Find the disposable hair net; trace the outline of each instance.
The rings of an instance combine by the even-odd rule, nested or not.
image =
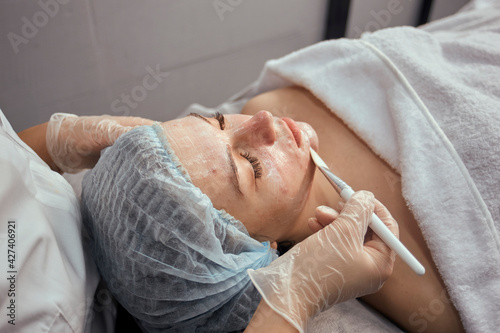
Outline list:
[[[266,266],[277,256],[267,243],[261,243],[250,237],[243,224],[225,212],[214,208],[210,199],[191,183],[189,176],[178,161],[168,143],[162,127],[156,124],[134,129],[120,137],[113,146],[106,149],[94,169],[88,172],[83,180],[82,211],[85,228],[89,235],[92,255],[106,284],[116,299],[135,317],[142,328],[150,332],[224,332],[245,329],[260,300],[260,295],[253,286],[246,271]]]

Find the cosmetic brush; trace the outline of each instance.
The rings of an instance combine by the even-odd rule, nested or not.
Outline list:
[[[407,265],[418,275],[425,275],[425,269],[422,265],[389,229],[380,219],[380,218],[372,212],[371,222],[369,226]],[[349,185],[330,171],[326,164],[314,150],[310,147],[310,153],[314,163],[328,180],[330,183],[344,200],[348,201],[355,192],[352,189]]]

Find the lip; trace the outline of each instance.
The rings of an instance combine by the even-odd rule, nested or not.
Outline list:
[[[286,117],[281,118],[285,123],[290,131],[295,141],[298,148],[300,148],[302,143],[302,132],[296,122],[290,118]]]

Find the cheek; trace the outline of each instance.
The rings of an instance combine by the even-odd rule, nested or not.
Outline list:
[[[311,168],[300,161],[289,161],[279,154],[275,154],[272,158],[268,158],[264,164],[266,168],[265,175],[269,177],[269,192],[266,201],[262,203],[266,208],[267,216],[273,216],[268,222],[273,223],[275,228],[283,228],[296,220],[302,211],[308,199],[314,173],[314,167]]]
[[[263,172],[262,179],[269,185],[268,190],[270,195],[275,196],[289,195],[289,189],[286,182],[287,177],[290,172],[288,165],[290,164],[286,159],[283,153],[279,151],[271,153],[267,152],[261,153],[261,162],[263,165]]]
[[[282,177],[282,173],[276,166],[276,165],[268,160],[263,161],[264,167],[264,173],[262,177],[269,185],[267,189],[269,192],[268,194],[273,197],[274,197],[286,194],[288,192],[285,186],[285,183]]]
[[[309,181],[307,166],[303,165],[302,161],[293,159],[282,151],[278,151],[271,154],[262,154],[263,173],[263,178],[269,185],[267,188],[271,196],[276,200],[285,199],[292,200],[297,199],[304,184]]]

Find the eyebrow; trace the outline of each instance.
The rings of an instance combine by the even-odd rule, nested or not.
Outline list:
[[[239,175],[237,166],[232,155],[231,148],[229,144],[227,144],[226,147],[226,151],[230,167],[231,167],[231,182],[236,191],[240,196],[244,196],[240,188],[239,179]],[[191,113],[187,116],[192,116],[200,119],[203,120],[209,124],[213,126],[213,124],[205,117],[197,113]]]
[[[203,120],[209,124],[212,125],[212,123],[205,117],[197,113],[189,113],[188,116],[192,116]]]

